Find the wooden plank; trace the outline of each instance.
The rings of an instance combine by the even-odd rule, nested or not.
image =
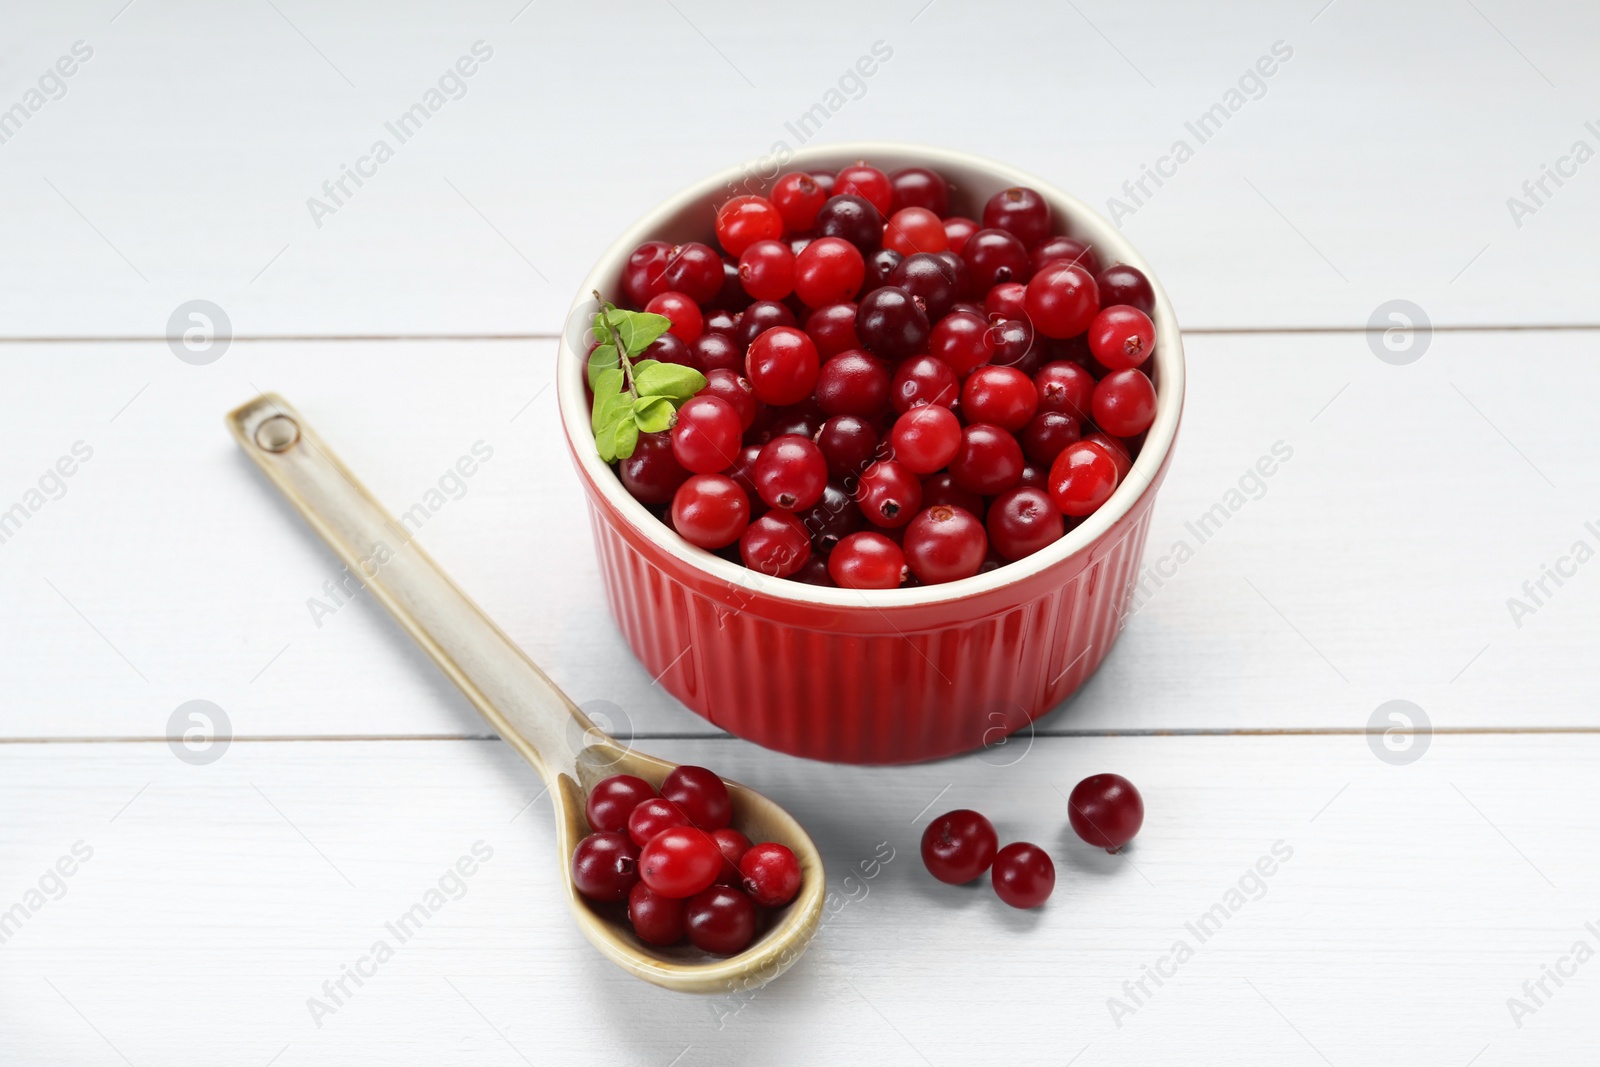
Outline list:
[[[14,1063],[240,1063],[417,1062],[713,1064],[1064,1062],[1469,1063],[1581,1062],[1590,1045],[1588,964],[1571,973],[1574,943],[1595,947],[1595,852],[1571,845],[1592,832],[1600,741],[1592,737],[1440,738],[1410,766],[1381,763],[1360,738],[1045,738],[1009,767],[968,759],[892,771],[801,765],[728,740],[655,745],[668,757],[706,762],[765,789],[802,817],[824,850],[836,907],[807,956],[782,980],[753,996],[701,999],[671,995],[626,978],[583,943],[557,901],[549,812],[528,769],[498,742],[237,743],[209,767],[185,766],[163,745],[0,745],[4,864],[0,903],[9,909],[79,841],[94,853],[7,939],[0,954],[0,991],[9,1007],[0,1054]],[[986,887],[937,886],[920,867],[916,844],[927,817],[958,805],[986,810],[1006,840],[1035,839],[1056,858],[1058,889],[1046,908],[1026,915],[1003,908]],[[1083,774],[1114,768],[1141,786],[1149,813],[1142,834],[1122,859],[1087,850],[1066,829],[1061,795]],[[403,945],[385,929],[480,840],[493,853]],[[385,938],[395,955],[317,1024],[307,1004]],[[1560,965],[1570,973],[1534,1006],[1523,984]],[[1516,1027],[1506,1003],[1513,996],[1533,1007]],[[893,854],[869,880],[860,865]],[[1180,940],[1193,952],[1179,964],[1169,955]],[[1112,997],[1133,1009],[1113,1019]]]

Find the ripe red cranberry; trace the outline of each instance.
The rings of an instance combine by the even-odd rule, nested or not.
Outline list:
[[[836,175],[834,193],[842,195],[854,195],[867,199],[882,215],[889,212],[892,199],[892,188],[890,180],[884,172],[862,161],[843,168]]]
[[[892,192],[890,211],[894,212],[909,207],[925,208],[941,218],[949,211],[949,187],[944,178],[933,170],[921,167],[908,167],[892,172],[889,176]]]
[[[1052,463],[1049,478],[1049,492],[1052,500],[1064,515],[1074,517],[1083,517],[1093,513],[1113,494],[1119,480],[1116,467],[1107,451],[1091,442],[1079,441],[1064,448]]]
[[[1148,315],[1153,315],[1155,301],[1153,287],[1144,274],[1136,268],[1121,263],[1112,265],[1097,273],[1096,280],[1103,305],[1127,304],[1134,307]]]
[[[963,386],[961,404],[963,415],[968,421],[994,424],[1014,433],[1028,424],[1038,406],[1038,395],[1032,380],[1020,371],[1009,367],[984,366],[976,369],[970,374]]]
[[[904,359],[926,350],[929,337],[929,321],[923,309],[917,305],[909,291],[893,286],[885,286],[863,297],[858,306],[856,332],[864,347],[875,355],[892,360]]]
[[[657,894],[641,881],[634,885],[628,897],[628,916],[635,933],[646,943],[661,946],[670,946],[682,941],[685,935],[684,901]]]
[[[985,513],[984,497],[961,488],[956,483],[953,475],[946,471],[924,480],[922,502],[924,510],[941,505],[957,506],[982,520]]]
[[[743,430],[740,414],[731,404],[717,396],[701,393],[684,403],[678,412],[671,432],[673,453],[681,467],[694,473],[711,474],[728,468],[736,460]]]
[[[1069,819],[1073,829],[1085,842],[1113,853],[1119,850],[1139,832],[1144,818],[1144,807],[1141,795],[1129,780],[1117,774],[1103,773],[1085,778],[1076,785],[1069,796]]]
[[[989,508],[986,525],[990,544],[1005,560],[1018,560],[1034,553],[1061,538],[1065,531],[1064,517],[1045,491],[1031,486],[1020,486],[997,497]]]
[[[756,922],[755,905],[743,891],[728,886],[713,885],[686,901],[685,914],[686,927],[690,942],[702,950],[722,955],[733,955],[743,950],[754,937]]]
[[[579,842],[572,856],[572,875],[575,886],[585,897],[598,902],[623,901],[640,878],[639,867],[640,850],[626,835],[616,832],[590,833]]]
[[[1113,371],[1136,368],[1144,362],[1150,354],[1155,343],[1154,326],[1147,314],[1129,305],[1113,305],[1102,309],[1091,322],[1087,335],[1088,345],[1095,358],[1104,366]]]
[[[986,204],[983,213],[984,227],[1002,230],[1012,234],[1027,248],[1032,248],[1049,236],[1051,225],[1051,212],[1049,206],[1035,190],[1024,187],[1012,187],[995,194]]]
[[[941,220],[936,214],[923,208],[909,207],[895,212],[888,218],[883,239],[884,247],[908,256],[917,253],[934,253],[948,249],[948,239]]]
[[[628,836],[634,844],[641,847],[664,830],[691,825],[688,815],[677,805],[662,797],[652,796],[639,801],[629,815],[627,823]]]
[[[953,251],[948,250],[932,254],[946,266],[947,277],[954,279],[957,299],[967,298],[975,291],[972,282],[971,274],[964,259]],[[981,307],[973,309],[981,312]]]
[[[795,434],[786,434],[774,438],[763,447],[755,467],[754,478],[759,496],[768,506],[791,512],[810,508],[820,498],[828,476],[827,462],[820,449],[811,439]]]
[[[673,244],[663,241],[647,241],[631,253],[623,272],[622,284],[629,301],[636,306],[643,307],[655,296],[671,289],[665,278],[666,267],[673,253]]]
[[[1013,281],[1001,283],[991,288],[985,296],[984,309],[989,316],[1004,319],[1017,319],[1025,316],[1025,302],[1026,286],[1022,283]]]
[[[1029,460],[1048,467],[1065,447],[1079,440],[1081,436],[1081,423],[1076,417],[1062,412],[1048,411],[1036,413],[1020,435],[1020,442]]]
[[[771,199],[781,215],[787,231],[791,233],[804,233],[813,227],[817,213],[828,197],[828,191],[822,188],[812,176],[803,172],[790,172],[781,176],[773,187]]]
[[[719,474],[696,474],[685,481],[676,492],[671,507],[672,527],[686,540],[700,548],[715,549],[734,543],[743,532],[749,520],[749,502],[744,492],[733,480]]]
[[[977,574],[987,554],[988,544],[983,522],[965,510],[948,505],[938,505],[921,511],[906,529],[902,548],[911,571],[924,584],[937,584],[962,579]]]
[[[800,520],[809,533],[815,553],[828,554],[844,538],[863,529],[866,525],[866,521],[843,484],[830,482],[819,501]],[[796,576],[798,580],[804,580],[801,576],[805,570],[811,569],[816,560],[816,555]],[[825,560],[822,569],[826,570]]]
[[[669,291],[653,296],[643,309],[647,312],[662,315],[671,320],[670,332],[686,344],[694,342],[703,332],[704,320],[700,307],[685,294]]]
[[[701,369],[689,345],[669,331],[661,335],[647,346],[638,359],[643,360],[647,359],[665,363],[671,363]]]
[[[953,216],[943,219],[950,251],[959,255],[964,254],[965,247],[970,238],[981,228],[977,222],[969,218],[958,216]]]
[[[662,273],[667,289],[682,292],[699,304],[707,303],[722,290],[724,279],[723,261],[713,249],[701,242],[690,242],[674,247]]]
[[[1038,410],[1042,412],[1061,412],[1089,422],[1092,396],[1096,384],[1092,375],[1082,367],[1069,361],[1062,360],[1046,364],[1033,378],[1039,398]]]
[[[714,396],[729,404],[738,416],[742,430],[749,430],[761,408],[748,381],[735,371],[729,369],[717,368],[706,371],[707,384],[697,396]]]
[[[782,300],[794,290],[796,270],[796,256],[785,243],[775,240],[761,240],[750,245],[741,253],[738,267],[740,283],[745,292],[755,300],[768,301]]]
[[[723,334],[731,338],[734,332],[736,324],[736,313],[724,308],[714,308],[704,313],[704,332]]]
[[[723,828],[711,832],[711,836],[723,855],[723,864],[716,883],[737,887],[741,886],[742,880],[738,865],[740,861],[751,846],[751,842],[743,833],[731,828]]]
[[[903,254],[891,249],[881,248],[866,257],[864,292],[870,292],[885,285],[893,284],[891,280],[894,272],[906,258]]]
[[[752,304],[740,314],[733,337],[735,343],[743,353],[763,332],[780,327],[796,327],[795,314],[783,302],[761,301]]]
[[[829,575],[839,587],[859,589],[891,589],[899,586],[908,573],[903,552],[900,547],[887,537],[875,532],[865,531],[848,535],[838,542],[828,557]]]
[[[821,359],[826,360],[843,351],[860,347],[855,331],[856,305],[848,302],[818,308],[810,313],[805,321],[804,331],[812,338]]]
[[[762,445],[758,444],[752,444],[742,447],[735,462],[726,472],[726,476],[732,479],[746,495],[751,507],[751,518],[755,517],[766,507],[760,500],[754,481],[755,464],[758,460]]]
[[[696,827],[708,831],[720,829],[729,825],[732,819],[732,801],[725,784],[718,775],[706,768],[692,765],[681,765],[670,772],[662,782],[660,796],[678,805]]]
[[[796,259],[793,274],[793,289],[796,296],[808,307],[819,308],[852,300],[860,289],[865,275],[865,263],[861,252],[850,242],[838,237],[821,237],[809,243]]]
[[[792,851],[784,845],[772,842],[753,845],[743,856],[740,863],[743,890],[757,903],[767,907],[780,907],[790,902],[798,892],[802,878],[799,862]]]
[[[829,415],[854,415],[864,417],[875,417],[888,409],[891,380],[888,368],[882,361],[859,349],[852,349],[836,354],[822,365],[814,393],[818,405]]]
[[[1043,345],[1037,343],[1032,325],[1024,311],[1021,317],[1002,319],[996,322],[991,316],[989,333],[994,345],[994,353],[990,360],[993,365],[1014,367],[1031,376],[1043,365],[1044,352]]]
[[[864,517],[875,526],[887,528],[900,528],[910,523],[921,507],[921,481],[906,467],[893,459],[873,463],[862,475],[854,497]]]
[[[1099,274],[1098,258],[1091,247],[1078,239],[1062,235],[1048,238],[1032,249],[1031,261],[1036,274],[1048,263],[1060,261],[1079,265],[1092,275]]]
[[[833,171],[817,169],[809,172],[810,175],[827,196],[831,197],[835,191],[836,177]]]
[[[807,334],[791,326],[777,326],[762,333],[750,344],[746,357],[746,375],[758,399],[773,405],[795,404],[810,395],[817,382],[820,366],[817,350]]]
[[[836,586],[829,572],[829,556],[815,552],[807,564],[793,579],[802,583],[825,588],[832,588]]]
[[[953,412],[941,405],[923,404],[899,415],[889,435],[895,460],[916,474],[930,474],[944,468],[956,454],[961,442],[961,423]]]
[[[1027,909],[1038,907],[1047,901],[1053,890],[1055,882],[1054,864],[1044,850],[1030,843],[1018,842],[1008,845],[999,851],[994,858],[991,877],[994,889],[1002,901],[1014,908]]]
[[[883,216],[870,201],[858,195],[833,195],[826,201],[816,216],[814,230],[819,237],[829,236],[842,238],[853,244],[866,256],[881,246],[883,226]]]
[[[722,262],[723,277],[721,286],[715,296],[703,306],[708,310],[719,310],[738,311],[748,306],[751,302],[751,298],[744,288],[740,277],[738,261],[724,258]]]
[[[799,519],[789,512],[774,509],[752,521],[740,538],[740,552],[742,561],[747,568],[772,577],[787,578],[799,571],[809,558],[811,550],[811,537]]]
[[[1132,459],[1128,448],[1124,443],[1103,433],[1097,431],[1083,436],[1082,440],[1102,449],[1110,456],[1116,468],[1119,482],[1127,477],[1132,465]]]
[[[1081,267],[1060,262],[1048,265],[1029,282],[1026,297],[1027,310],[1036,330],[1047,337],[1058,338],[1074,337],[1084,332],[1099,310],[1098,290],[1092,277]]]
[[[1107,432],[1118,437],[1133,437],[1147,430],[1154,420],[1156,409],[1156,395],[1154,387],[1149,378],[1137,369],[1114,370],[1099,381],[1093,393],[1091,406],[1094,422]]]
[[[689,472],[683,468],[674,455],[669,431],[641,434],[632,455],[619,463],[619,474],[625,487],[634,498],[647,505],[657,505],[669,503],[680,485],[689,477]]]
[[[816,433],[815,442],[825,458],[829,476],[840,479],[853,479],[878,457],[880,442],[878,433],[872,424],[862,417],[851,415],[837,415],[828,419]]]
[[[700,892],[712,885],[721,869],[722,855],[717,845],[705,831],[692,827],[675,827],[660,832],[640,849],[638,863],[640,878],[653,892],[675,899],[687,898]]]
[[[627,829],[629,817],[638,804],[657,795],[653,786],[637,776],[623,774],[610,776],[600,781],[591,789],[586,801],[586,818],[592,831],[623,832]]]
[[[961,447],[948,466],[960,488],[987,496],[1003,492],[1018,485],[1024,461],[1021,447],[1010,433],[997,426],[976,422],[963,429]]]
[[[998,838],[994,827],[986,817],[969,809],[959,809],[945,813],[933,820],[924,831],[921,841],[921,853],[924,864],[935,878],[948,884],[963,884],[973,881],[989,869],[998,850]]]
[[[744,351],[736,345],[729,334],[721,332],[711,332],[707,330],[688,347],[691,364],[709,376],[714,370],[721,369],[742,372]]]
[[[902,413],[919,404],[931,403],[950,408],[959,399],[959,382],[956,373],[949,364],[930,355],[923,355],[906,360],[899,365],[891,382],[891,402],[895,410]]]
[[[938,322],[932,332],[928,347],[930,354],[951,367],[957,376],[964,376],[994,357],[996,337],[986,318],[969,310],[957,310],[951,312]]]
[[[715,220],[715,230],[719,242],[730,255],[738,257],[755,242],[766,240],[774,240],[783,236],[784,226],[782,217],[773,203],[764,197],[755,195],[740,195],[732,198],[718,209]]]
[[[1017,487],[1025,487],[1035,488],[1048,492],[1048,465],[1041,465],[1029,462],[1024,464]]]
[[[960,273],[952,267],[938,253],[918,252],[906,257],[891,273],[887,284],[903,289],[919,302],[930,323],[935,322],[946,315],[960,294]]]
[[[765,409],[764,414],[768,417],[754,429],[752,439],[763,445],[778,437],[791,434],[814,440],[827,416],[810,397],[797,403],[781,407]]]
[[[979,292],[987,293],[995,284],[1011,281],[1027,281],[1031,272],[1031,265],[1026,248],[1018,238],[1005,230],[985,227],[970,236],[962,247],[961,255],[971,275],[971,282]]]

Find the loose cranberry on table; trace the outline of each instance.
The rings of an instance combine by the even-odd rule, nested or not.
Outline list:
[[[685,481],[674,495],[671,507],[672,526],[686,541],[705,549],[721,548],[736,541],[743,532],[749,521],[749,501],[744,492],[732,479],[716,474],[697,474]]]
[[[896,589],[903,581],[907,573],[905,558],[900,547],[887,537],[876,532],[864,531],[848,535],[839,541],[827,558],[830,578],[840,587],[859,589]]]
[[[722,778],[707,768],[691,765],[683,765],[676,768],[666,776],[659,790],[660,796],[678,805],[696,827],[709,832],[729,826],[733,814],[731,797]]]
[[[641,880],[633,886],[628,897],[628,917],[636,934],[648,943],[660,946],[670,946],[682,941],[686,933],[684,900],[667,897],[654,892]]]
[[[743,855],[739,864],[743,889],[757,903],[767,907],[780,907],[790,902],[798,892],[802,879],[799,863],[793,852],[784,845],[767,842],[751,846]]]
[[[1055,882],[1055,872],[1053,862],[1044,850],[1030,843],[1017,842],[1006,846],[996,854],[992,867],[992,883],[997,895],[1007,904],[1017,909],[1030,909],[1043,905],[1052,893]]]
[[[1050,498],[1064,515],[1079,518],[1092,514],[1112,495],[1119,481],[1117,469],[1108,451],[1094,443],[1079,441],[1064,448],[1052,464],[1048,484]]]
[[[1156,395],[1154,387],[1149,378],[1137,369],[1114,370],[1098,382],[1092,396],[1091,408],[1093,420],[1103,429],[1114,436],[1126,438],[1135,436],[1147,430],[1154,420],[1156,409]]]
[[[980,813],[967,809],[958,809],[939,816],[926,827],[921,840],[921,855],[925,866],[935,878],[948,884],[965,884],[981,876],[991,865],[998,850],[998,837],[992,823]]]
[[[1020,486],[995,498],[988,511],[987,524],[989,543],[1008,562],[1021,559],[1038,551],[1061,538],[1065,531],[1065,523],[1061,512],[1044,490],[1030,486]]]
[[[1117,774],[1103,773],[1085,778],[1076,785],[1069,796],[1069,820],[1073,829],[1085,842],[1113,853],[1117,852],[1139,832],[1144,818],[1144,806],[1141,795],[1129,780]]]
[[[937,505],[923,509],[907,527],[902,547],[909,569],[923,584],[938,584],[973,576],[978,573],[987,554],[988,544],[983,522],[962,508],[946,505]]]
[[[591,833],[581,840],[573,852],[572,873],[574,884],[585,897],[600,902],[623,901],[640,878],[639,867],[640,850],[627,835],[616,832]]]
[[[742,951],[754,937],[756,921],[755,903],[743,891],[729,886],[713,885],[687,900],[685,907],[685,925],[690,942],[705,951],[721,955],[731,955]]]
[[[597,783],[590,792],[586,802],[586,817],[591,831],[623,832],[627,830],[629,817],[640,803],[657,796],[656,789],[639,777],[624,774],[610,776]]]

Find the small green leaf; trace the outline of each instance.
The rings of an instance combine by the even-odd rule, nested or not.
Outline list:
[[[707,378],[697,370],[676,364],[655,363],[650,367],[643,370],[635,367],[635,383],[641,397],[653,396],[668,397],[679,403],[687,401],[707,385]]]
[[[639,433],[639,427],[631,417],[618,422],[614,432],[614,453],[618,459],[628,459],[634,452],[637,444]]]
[[[596,314],[596,327],[603,330],[608,321],[623,349],[631,356],[637,356],[671,327],[671,320],[664,316],[652,313],[607,309]]]
[[[619,366],[616,347],[609,344],[602,344],[589,354],[587,373],[591,388],[595,387],[599,374],[608,369],[614,369]]]
[[[592,410],[592,429],[598,430],[605,421],[603,415],[609,405],[621,394],[624,383],[623,375],[620,369],[610,368],[600,374],[594,386],[594,398]]]
[[[597,438],[611,428],[620,420],[631,417],[634,399],[629,393],[613,394],[602,403],[597,403],[592,416],[592,422]]]
[[[645,396],[635,401],[631,407],[637,427],[641,432],[652,433],[664,431],[672,425],[675,413],[675,409],[670,398],[662,396]]]

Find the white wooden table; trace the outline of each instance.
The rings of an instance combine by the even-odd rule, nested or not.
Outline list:
[[[27,511],[0,547],[0,912],[0,1064],[970,1064],[1572,1064],[1592,1062],[1600,924],[1595,808],[1600,801],[1600,476],[1594,427],[1600,162],[1572,157],[1575,141],[1600,150],[1595,5],[1345,0],[1239,4],[815,4],[769,12],[736,3],[315,5],[298,0],[101,0],[4,9],[0,109],[0,507]],[[815,136],[944,142],[1018,163],[1113,213],[1161,272],[1188,333],[1189,407],[1146,557],[1153,567],[1186,539],[1195,555],[1150,584],[1115,653],[1082,693],[1004,750],[888,772],[799,762],[721,735],[652,685],[610,624],[549,389],[554,332],[590,259],[641,210],[709,169],[768,152],[876,41],[893,53]],[[813,830],[844,906],[785,979],[749,998],[684,999],[627,979],[588,948],[557,903],[549,807],[533,777],[370,601],[358,599],[317,622],[306,607],[339,567],[235,452],[220,415],[261,388],[283,391],[395,510],[410,506],[480,441],[494,454],[427,522],[422,541],[562,685],[652,752],[725,770],[783,801]],[[931,883],[915,854],[923,819],[954,806],[976,806],[1057,857],[1057,895],[1037,914]],[[1060,791],[1101,769],[1126,773],[1145,791],[1147,827],[1123,859],[1093,854],[1069,838]],[[308,1007],[476,842],[493,856],[381,970],[318,1019]],[[216,363],[181,363],[164,338],[175,310],[199,298],[223,308],[233,339]],[[174,710],[198,698],[223,708],[232,736],[205,765],[174,756]],[[480,42],[471,77],[448,82],[438,110],[382,164],[361,164],[375,140]],[[1187,529],[1280,441],[1293,453],[1202,546]],[[1424,311],[1407,366],[1385,362],[1370,319],[1393,299]],[[1413,701],[1430,725],[1398,754],[1365,731],[1387,700]],[[1203,143],[1188,129],[1278,45],[1280,60]],[[333,203],[322,187],[358,165],[373,173]],[[1188,927],[1220,902],[1227,920],[1202,940]],[[1290,856],[1259,882],[1248,874],[1273,849]],[[886,847],[895,857],[871,880],[858,867]]]

